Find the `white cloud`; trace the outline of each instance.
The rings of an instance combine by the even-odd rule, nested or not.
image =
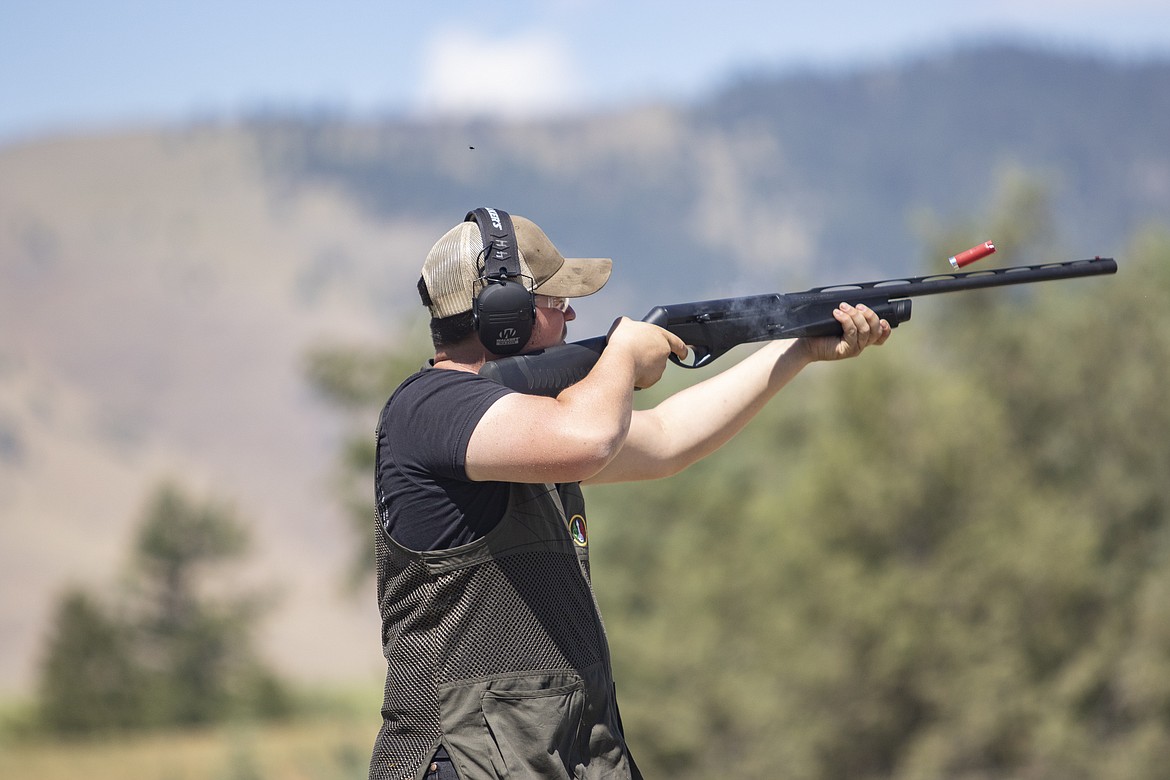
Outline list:
[[[467,116],[502,116],[510,118],[556,113],[575,108],[585,90],[565,44],[553,34],[527,33],[504,39],[463,31],[440,33],[428,42],[423,55],[422,76],[415,105],[423,112]]]

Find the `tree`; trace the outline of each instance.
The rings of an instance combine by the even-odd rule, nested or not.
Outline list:
[[[257,594],[235,591],[224,570],[248,551],[247,531],[230,510],[212,501],[196,503],[174,485],[164,483],[148,500],[140,523],[128,575],[129,592],[116,609],[105,607],[87,593],[74,589],[65,594],[58,607],[41,671],[40,708],[46,728],[62,734],[83,734],[102,730],[206,724],[238,716],[274,717],[289,713],[291,703],[284,685],[255,652],[253,631],[268,605]]]
[[[133,661],[134,638],[127,626],[107,613],[106,609],[82,589],[71,589],[60,598],[54,617],[40,676],[39,697],[41,719],[47,728],[60,734],[73,735],[99,731],[135,728],[144,725],[145,676]]]
[[[1163,776],[1170,751],[1170,618],[1163,607],[1170,580],[1170,503],[1162,481],[1170,469],[1170,412],[1164,403],[1170,331],[1158,302],[1170,295],[1170,237],[1157,232],[1135,239],[1116,278],[958,296],[924,307],[891,347],[861,361],[801,377],[730,447],[677,477],[658,483],[608,487],[590,492],[596,575],[612,641],[627,730],[646,772],[688,778],[734,774],[827,780],[831,778],[1154,778]]]
[[[253,629],[264,610],[264,601],[254,594],[213,597],[207,591],[224,576],[223,569],[249,551],[248,533],[229,509],[210,501],[197,505],[176,487],[168,484],[159,487],[149,501],[138,534],[131,579],[136,595],[136,634],[141,662],[151,679],[151,706],[157,709],[155,718],[166,723],[185,724],[208,723],[234,715],[282,711],[287,705],[273,675],[264,668],[253,649]]]

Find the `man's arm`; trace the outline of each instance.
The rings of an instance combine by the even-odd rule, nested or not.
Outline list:
[[[833,313],[844,329],[841,337],[824,337],[769,343],[726,371],[672,395],[653,409],[634,412],[622,448],[603,468],[587,480],[591,484],[652,479],[673,475],[713,452],[732,438],[758,413],[763,406],[809,363],[854,357],[868,346],[884,344],[891,332],[889,324],[866,307],[854,307],[844,304]]]
[[[504,396],[494,403],[479,421],[469,440],[466,457],[466,473],[471,480],[537,483],[581,481],[596,474],[612,460],[626,441],[632,414],[632,388],[652,386],[662,376],[669,353],[686,357],[686,348],[678,337],[656,326],[622,318],[611,329],[607,349],[587,377],[553,398],[515,393]]]

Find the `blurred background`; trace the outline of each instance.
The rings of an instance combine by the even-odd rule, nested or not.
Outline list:
[[[535,219],[566,255],[614,257],[613,281],[581,306],[570,337],[583,338],[658,304],[949,271],[946,257],[988,239],[1000,249],[978,267],[1117,256],[1117,276],[922,300],[888,346],[854,364],[809,369],[733,445],[672,480],[589,491],[597,589],[608,622],[630,743],[648,776],[842,778],[1160,778],[1170,760],[1169,412],[1164,405],[1170,330],[1158,308],[1170,289],[1170,6],[1153,0],[820,3],[798,8],[732,0],[708,9],[584,0],[483,4],[45,2],[0,9],[0,773],[6,777],[362,778],[378,722],[383,668],[372,573],[372,431],[383,400],[429,353],[414,281],[428,247],[471,208],[487,204]],[[675,368],[642,405],[696,378]]]

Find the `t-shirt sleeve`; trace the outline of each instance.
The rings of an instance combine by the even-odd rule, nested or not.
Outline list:
[[[466,474],[466,453],[469,439],[486,411],[503,396],[515,392],[489,379],[461,371],[427,369],[408,380],[395,393],[383,411],[378,434],[376,477],[377,498],[382,527],[394,540],[413,550],[447,549],[481,537],[493,528],[507,507],[509,488],[508,483],[470,481]]]
[[[449,479],[466,480],[466,451],[471,436],[483,415],[497,400],[513,391],[489,379],[465,372],[433,370],[425,375],[398,400],[403,406],[394,413],[404,426],[397,444],[408,443],[411,454],[407,457],[399,457],[399,463],[423,469],[434,475]],[[396,445],[395,450],[401,455],[404,448]]]

